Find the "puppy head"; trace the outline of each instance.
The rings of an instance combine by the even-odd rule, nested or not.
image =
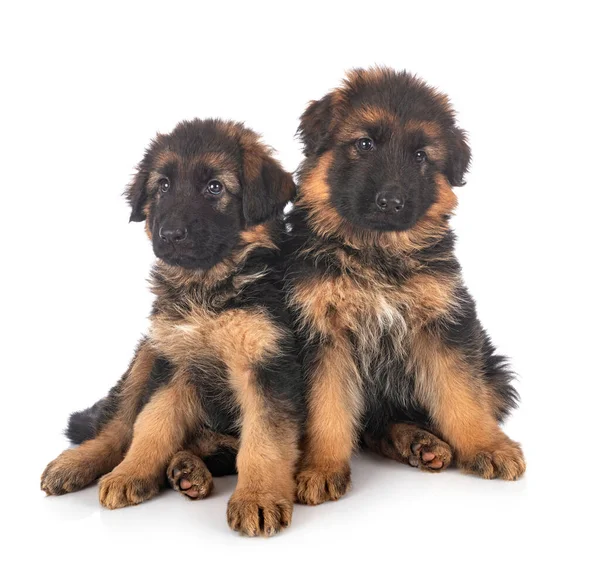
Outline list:
[[[456,127],[454,113],[447,98],[412,75],[383,68],[354,70],[349,73],[343,85],[320,100],[312,102],[302,116],[299,132],[307,159],[303,167],[300,201],[310,208],[313,201],[322,209],[322,223],[334,230],[337,223],[365,230],[384,232],[410,230],[429,214],[434,213],[441,219],[450,213],[455,199],[449,192],[452,186],[462,185],[470,162],[470,151],[464,132]],[[444,203],[445,209],[433,209],[436,204]]]
[[[138,167],[138,171],[125,193],[131,208],[131,221],[144,221],[156,255],[167,263],[190,269],[207,269],[225,259],[238,243],[244,231],[281,213],[286,203],[292,198],[295,188],[291,175],[284,171],[255,133],[238,123],[215,120],[195,120],[179,123],[170,134],[157,136],[151,143]]]

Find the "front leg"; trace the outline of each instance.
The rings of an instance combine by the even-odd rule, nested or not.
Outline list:
[[[297,477],[297,498],[299,502],[312,505],[338,499],[346,493],[351,484],[350,461],[356,442],[361,400],[356,367],[353,361],[349,345],[341,339],[336,344],[323,346],[309,375],[308,408],[308,417],[302,465]]]
[[[415,338],[411,350],[411,363],[415,376],[416,393],[421,403],[428,411],[436,429],[455,450],[458,465],[461,469],[487,479],[500,478],[507,480],[515,480],[523,474],[526,466],[522,451],[519,444],[507,437],[500,428],[496,416],[494,392],[487,382],[482,367],[483,363],[472,354],[467,356],[459,347],[450,345],[443,340],[437,330],[423,329]]]
[[[264,368],[250,369],[233,375],[232,382],[241,410],[241,432],[239,452],[237,458],[238,480],[237,487],[228,504],[227,515],[228,524],[234,530],[249,536],[271,536],[290,524],[293,510],[295,484],[294,476],[298,455],[299,429],[297,412],[292,399],[284,400],[285,395],[276,393],[271,375],[277,373],[272,366],[268,371]],[[289,371],[287,367],[282,366],[278,370]]]
[[[159,490],[164,481],[166,468],[173,455],[182,447],[188,432],[196,424],[198,405],[195,392],[188,382],[184,373],[177,371],[170,384],[155,394],[139,415],[135,423],[132,442],[124,460],[110,473],[100,479],[100,503],[110,509],[119,508],[140,503],[154,496]]]

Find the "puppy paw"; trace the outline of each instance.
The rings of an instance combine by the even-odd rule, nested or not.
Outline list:
[[[80,490],[95,481],[97,477],[97,470],[96,466],[74,455],[71,450],[67,450],[54,460],[48,464],[41,477],[41,489],[49,495],[60,495]]]
[[[334,470],[314,468],[310,468],[300,471],[296,478],[296,494],[298,502],[310,505],[317,505],[327,501],[333,501],[337,500],[345,494],[351,486],[350,469],[348,464],[338,470]]]
[[[524,474],[526,467],[524,456],[519,444],[507,438],[500,445],[488,450],[483,450],[476,453],[469,457],[463,458],[459,463],[460,468],[469,473],[474,474],[486,479],[493,479],[498,478],[506,480],[515,480]]]
[[[158,480],[154,478],[146,478],[134,477],[124,471],[115,470],[101,478],[99,485],[99,495],[100,503],[105,507],[109,509],[115,509],[138,504],[151,498],[159,492],[160,484]]]
[[[237,489],[229,501],[227,511],[227,520],[230,527],[241,534],[253,537],[258,536],[270,537],[289,526],[291,522],[293,509],[293,501],[284,496],[278,496],[272,493],[261,493],[245,489]]]
[[[411,453],[408,460],[410,465],[429,472],[438,472],[447,468],[450,464],[452,460],[452,450],[449,445],[432,434],[425,431],[418,431],[413,438],[413,442],[410,447]]]
[[[211,492],[213,488],[213,479],[211,474],[204,462],[200,458],[188,451],[179,451],[172,459],[167,470],[167,478],[173,489],[181,493],[191,500],[196,500],[206,498]]]

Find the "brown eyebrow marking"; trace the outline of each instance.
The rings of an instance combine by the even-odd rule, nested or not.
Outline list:
[[[198,155],[193,158],[191,162],[191,166],[196,166],[200,163],[205,165],[206,167],[216,169],[235,169],[235,162],[233,158],[225,152],[207,152]]]
[[[397,116],[388,110],[377,106],[370,105],[366,105],[352,111],[344,120],[340,125],[339,135],[341,139],[351,140],[355,138],[357,134],[362,134],[368,127],[375,126],[387,125],[395,129],[399,126],[399,121]]]
[[[427,138],[427,142],[423,148],[429,158],[435,161],[442,161],[446,158],[447,150],[443,141],[441,126],[436,122],[424,120],[409,120],[405,126],[405,131],[412,133],[421,133]]]
[[[433,139],[441,137],[442,132],[440,125],[435,122],[431,121],[421,120],[410,120],[406,122],[405,128],[407,132],[422,132],[428,137]]]
[[[175,152],[166,150],[162,152],[157,155],[155,159],[153,164],[153,168],[158,168],[173,164],[178,165],[181,161],[180,155]]]

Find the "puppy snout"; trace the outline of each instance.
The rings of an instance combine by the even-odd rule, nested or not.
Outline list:
[[[182,226],[161,226],[159,231],[159,235],[162,241],[177,244],[181,242],[186,239],[188,232],[186,228]]]
[[[391,214],[399,213],[404,207],[404,201],[400,194],[400,188],[389,188],[377,193],[375,198],[378,209],[383,212]]]

